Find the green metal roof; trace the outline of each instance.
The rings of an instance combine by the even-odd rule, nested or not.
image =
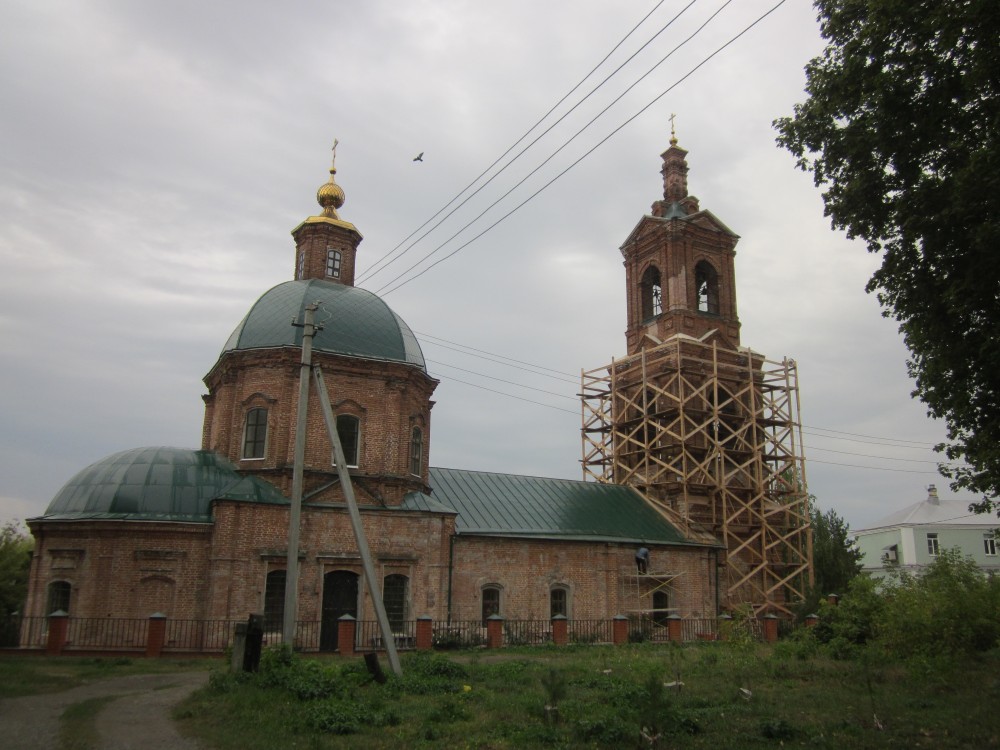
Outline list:
[[[214,498],[263,503],[289,503],[274,486],[255,477],[240,474],[228,460],[213,452],[164,447],[150,447],[127,450],[107,457],[78,472],[54,497],[41,520],[118,519],[123,520],[163,520],[207,523],[211,521],[210,503]]]
[[[459,535],[479,535],[657,544],[698,544],[689,540],[631,488],[620,485],[438,468],[428,470],[433,500],[457,512],[456,530]],[[420,495],[413,493],[407,496],[407,503],[418,504]]]
[[[426,365],[418,342],[411,329],[376,295],[366,290],[338,283],[314,279],[289,281],[272,288],[259,298],[226,342],[223,351],[284,347],[302,347],[302,327],[292,326],[293,321],[302,322],[306,304],[319,303],[315,321],[323,328],[314,336],[313,347],[316,351],[412,364],[426,371]]]

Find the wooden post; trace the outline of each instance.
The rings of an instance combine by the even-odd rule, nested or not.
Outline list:
[[[568,641],[568,619],[563,615],[556,615],[552,618],[551,625],[552,638],[555,646],[565,646]]]
[[[417,650],[428,650],[432,648],[433,644],[433,619],[429,616],[425,615],[418,618],[416,624],[416,631],[415,635],[416,639],[415,646]]]
[[[612,627],[612,641],[614,645],[622,645],[628,642],[628,628],[629,622],[627,617],[623,615],[618,615],[613,618]]]
[[[503,628],[504,618],[497,614],[489,616],[487,623],[487,648],[499,648],[503,646]]]
[[[382,597],[380,580],[376,576],[374,565],[358,508],[351,479],[336,424],[329,395],[320,366],[314,366],[312,370],[329,438],[334,450],[336,469],[347,507],[349,517],[361,560],[368,591],[375,611],[388,661],[395,676],[402,676],[402,670],[395,642],[395,637],[390,625]]]
[[[668,637],[670,641],[683,641],[683,622],[681,617],[675,613],[667,616]]]
[[[338,619],[338,653],[342,656],[349,657],[354,656],[355,652],[356,624],[355,618],[349,614],[345,614]]]
[[[60,655],[65,647],[68,629],[68,613],[62,610],[57,610],[48,615],[48,634],[46,651],[47,655]]]
[[[150,615],[148,623],[146,654],[147,657],[160,657],[165,641],[167,617],[162,613],[158,612]]]

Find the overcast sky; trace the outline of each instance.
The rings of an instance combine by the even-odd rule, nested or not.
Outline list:
[[[662,192],[659,155],[668,145],[672,112],[681,146],[689,151],[689,192],[738,234],[737,285],[743,343],[773,359],[798,361],[810,491],[857,529],[924,497],[931,482],[948,495],[930,449],[945,433],[912,398],[901,338],[863,287],[879,260],[831,229],[812,179],[775,145],[771,122],[804,98],[804,64],[823,48],[812,8],[802,0],[787,2],[709,60],[709,56],[772,7],[775,0],[697,1],[589,98],[437,228],[437,219],[403,242],[493,163],[621,42],[609,60],[501,163],[501,167],[681,12],[687,2],[569,0],[309,2],[6,1],[0,5],[0,399],[0,521],[42,514],[53,495],[76,471],[116,451],[150,444],[200,448],[203,383],[225,340],[260,293],[294,275],[292,228],[317,211],[314,192],[327,179],[332,141],[338,138],[337,179],[348,199],[339,213],[365,236],[358,255],[362,273],[395,248],[405,256],[357,284],[377,292],[418,332],[431,373],[439,379],[431,433],[431,463],[440,466],[580,479],[579,374],[625,354],[624,272],[618,247]],[[392,290],[514,210],[501,223],[416,279]],[[483,358],[519,360],[518,370]],[[435,249],[429,261],[395,279]]]

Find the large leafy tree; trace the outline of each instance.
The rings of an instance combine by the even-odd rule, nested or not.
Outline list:
[[[866,242],[870,251],[882,255],[882,265],[868,283],[868,291],[876,293],[886,315],[897,320],[910,353],[909,368],[916,385],[914,393],[926,404],[931,415],[945,420],[948,432],[947,457],[964,468],[942,470],[960,486],[983,494],[978,510],[989,511],[1000,492],[1000,5],[994,0],[814,0],[827,49],[806,66],[808,100],[795,106],[793,116],[777,120],[778,142],[798,158],[799,168],[812,171],[833,225]]]

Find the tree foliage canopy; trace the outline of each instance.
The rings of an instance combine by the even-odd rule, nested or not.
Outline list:
[[[1000,5],[994,0],[815,0],[827,49],[806,66],[808,99],[794,108],[794,116],[775,120],[779,144],[798,158],[798,167],[812,172],[834,226],[867,243],[869,251],[882,255],[882,265],[869,282],[867,291],[876,293],[886,315],[898,321],[911,356],[908,366],[919,396],[932,416],[946,420],[949,443],[943,448],[950,461],[966,461],[962,469],[944,469],[954,485],[984,494],[979,510],[987,511],[1000,490],[1000,288]]]
[[[813,561],[816,592],[822,596],[833,593],[843,594],[852,580],[860,573],[862,553],[855,544],[848,525],[832,508],[824,513],[813,504],[810,511],[813,536]]]
[[[21,611],[27,592],[27,584],[33,541],[24,528],[12,520],[0,528],[0,618],[17,611]]]

